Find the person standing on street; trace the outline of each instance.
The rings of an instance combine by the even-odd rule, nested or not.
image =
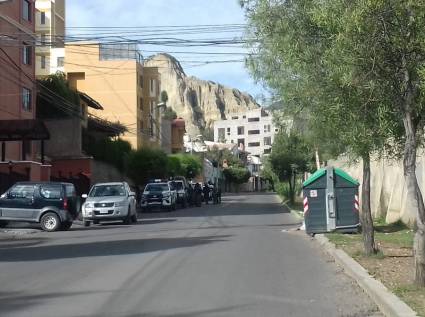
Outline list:
[[[208,184],[206,183],[205,182],[203,189],[204,199],[206,204],[210,203],[209,202],[209,195],[210,189]]]

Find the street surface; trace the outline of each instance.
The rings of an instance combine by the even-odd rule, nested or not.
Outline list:
[[[107,224],[85,228],[77,224],[67,232],[46,233],[40,232],[25,235],[13,240],[0,237],[0,317],[58,317],[62,316],[95,317],[145,317],[240,316],[247,317],[306,316],[381,316],[372,302],[305,233],[285,230],[297,227],[298,220],[282,208],[276,195],[268,194],[241,194],[224,197],[221,205],[184,209],[169,213],[142,214],[137,225]]]

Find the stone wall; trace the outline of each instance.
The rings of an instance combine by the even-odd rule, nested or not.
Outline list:
[[[414,225],[415,219],[415,214],[410,205],[411,202],[407,200],[406,183],[405,185],[402,161],[377,160],[371,163],[371,207],[374,217],[382,217],[389,223],[401,220],[410,226]],[[362,181],[362,166],[361,162],[357,164],[349,164],[344,158],[339,160],[330,162],[330,165],[342,168],[361,183]],[[417,158],[416,173],[418,182],[423,194],[425,193],[425,155]],[[361,186],[359,190],[361,193]]]
[[[96,183],[107,182],[120,182],[125,181],[132,185],[133,185],[132,180],[125,176],[126,175],[114,167],[110,165],[100,161],[92,161],[91,182],[92,185]]]
[[[49,157],[76,157],[81,156],[82,150],[82,133],[81,120],[78,118],[71,118],[67,119],[43,120],[50,134],[50,139],[45,142],[45,155]]]

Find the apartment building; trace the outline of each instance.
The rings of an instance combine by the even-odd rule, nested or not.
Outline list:
[[[43,164],[43,152],[41,157],[35,154],[36,147],[45,140],[49,138],[49,133],[42,122],[35,120],[35,105],[36,96],[34,38],[35,24],[35,3],[30,0],[0,2],[0,117],[0,189],[4,189],[7,184],[17,179],[29,179],[36,180],[48,178],[48,171]]]
[[[91,110],[91,113],[108,121],[119,122],[127,127],[128,131],[123,135],[123,139],[129,141],[134,149],[146,146],[161,146],[161,132],[159,99],[160,93],[160,76],[156,67],[143,67],[143,59],[137,48],[137,44],[106,44],[79,42],[65,45],[65,72],[71,87],[85,93],[103,105],[103,111]]]
[[[231,119],[214,121],[214,141],[217,142],[233,143],[238,145],[243,150],[255,156],[260,156],[271,153],[271,147],[273,143],[275,134],[278,130],[273,124],[272,116],[271,113],[263,108],[259,108],[244,113],[232,115]]]
[[[65,51],[64,47],[65,25],[65,0],[35,0],[35,29],[37,37],[37,44],[35,49],[36,59],[36,77],[41,78],[48,75],[56,73],[58,71],[64,72],[64,61]]]

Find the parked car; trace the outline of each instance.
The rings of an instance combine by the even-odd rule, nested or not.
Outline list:
[[[27,222],[40,223],[41,228],[46,231],[68,230],[72,225],[73,221],[78,215],[80,208],[80,200],[76,193],[74,185],[70,183],[50,182],[18,182],[3,194],[0,198],[0,225],[4,226],[11,222]]]
[[[135,193],[131,191],[129,185],[125,182],[115,182],[111,183],[103,183],[95,184],[91,189],[88,195],[82,195],[86,200],[82,207],[83,221],[84,226],[89,226],[92,222],[96,224],[102,221],[122,220],[124,224],[129,224],[132,222],[137,222],[137,214]]]
[[[188,204],[188,189],[185,185],[184,181],[180,180],[175,180],[173,182],[175,186],[177,194],[177,203],[179,204],[184,208],[186,208]]]
[[[176,191],[172,189],[172,185],[168,182],[156,181],[158,182],[152,182],[147,184],[143,192],[141,199],[141,206],[144,211],[149,211],[153,208],[157,208],[171,210],[175,210],[176,206],[176,202],[177,198]]]

